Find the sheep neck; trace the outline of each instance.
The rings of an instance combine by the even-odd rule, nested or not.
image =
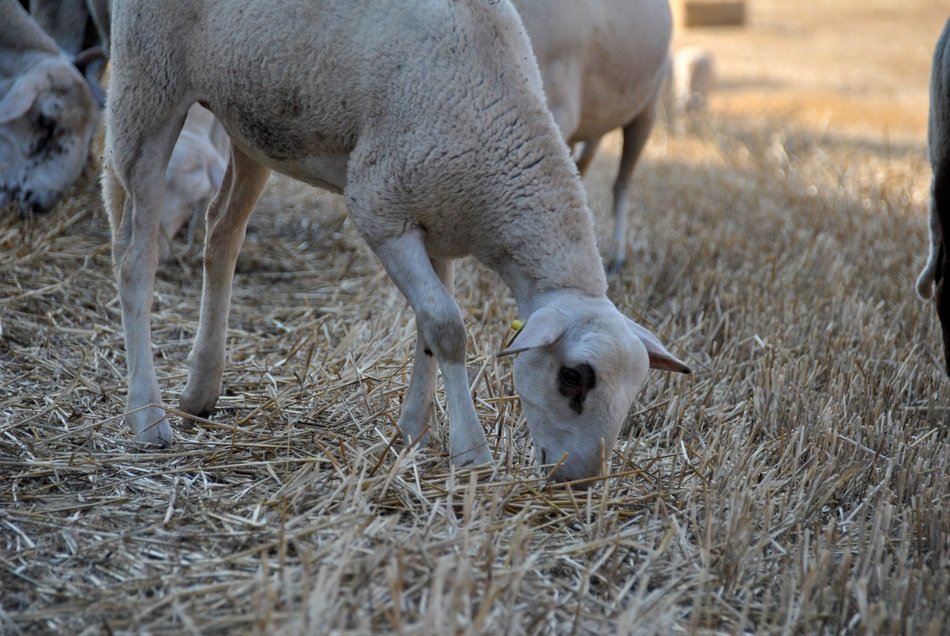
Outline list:
[[[559,204],[546,205],[545,196],[536,197],[540,204],[531,210],[514,214],[518,227],[510,227],[500,233],[500,247],[504,253],[494,266],[514,295],[521,316],[526,317],[549,302],[551,296],[565,291],[583,297],[598,298],[606,295],[607,283],[594,235],[592,218],[580,191],[579,196],[561,198]]]

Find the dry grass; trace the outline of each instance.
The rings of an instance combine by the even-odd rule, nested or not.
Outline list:
[[[36,219],[0,219],[0,633],[804,633],[950,633],[950,432],[947,381],[940,375],[939,337],[932,308],[913,297],[912,284],[925,247],[924,200],[928,176],[921,129],[908,128],[906,142],[884,134],[798,124],[787,111],[735,119],[726,94],[708,123],[681,137],[657,130],[638,175],[629,267],[609,292],[620,307],[661,334],[697,371],[688,378],[654,374],[643,391],[611,464],[616,474],[586,493],[543,486],[533,468],[521,409],[513,394],[509,360],[494,359],[516,310],[495,276],[471,262],[459,267],[459,299],[471,330],[469,367],[499,467],[492,476],[449,472],[440,439],[429,452],[406,451],[396,442],[395,418],[407,379],[414,330],[411,312],[347,223],[337,200],[280,178],[268,188],[238,265],[224,395],[213,421],[181,421],[171,451],[140,452],[121,422],[125,386],[120,323],[110,265],[108,227],[90,176],[54,214]],[[194,330],[200,277],[197,258],[186,253],[160,275],[154,323],[159,378],[171,405],[184,385],[184,362]],[[616,158],[607,147],[586,182],[602,229]]]

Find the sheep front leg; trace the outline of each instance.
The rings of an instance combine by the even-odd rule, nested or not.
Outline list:
[[[410,231],[398,237],[374,246],[374,250],[391,278],[408,300],[416,315],[419,343],[429,347],[438,362],[445,386],[449,423],[449,451],[452,463],[459,466],[471,464],[491,464],[492,458],[484,431],[478,419],[470,393],[468,377],[465,366],[466,333],[460,310],[436,271],[428,257],[419,231]],[[400,417],[400,425],[419,426],[417,419],[421,411],[426,411],[431,394],[430,383],[434,383],[434,368],[416,363],[406,402],[411,414]],[[451,270],[446,268],[443,273],[446,278],[451,278]],[[424,375],[418,379],[414,375],[421,371]],[[409,416],[415,420],[410,424]]]
[[[431,413],[436,380],[436,362],[433,349],[428,345],[420,324],[417,320],[417,337],[413,365],[409,384],[406,391],[403,405],[398,422],[398,426],[407,444],[416,443],[421,447],[427,446],[429,434],[426,424]],[[432,259],[431,264],[446,290],[451,295],[454,290],[454,261]]]
[[[225,350],[231,289],[236,261],[245,236],[247,222],[266,183],[270,170],[243,154],[237,147],[232,147],[231,156],[221,187],[208,207],[204,259],[204,272],[198,331],[189,358],[189,378],[180,400],[181,409],[187,413],[204,416],[212,411],[220,393],[222,376],[225,362]]]

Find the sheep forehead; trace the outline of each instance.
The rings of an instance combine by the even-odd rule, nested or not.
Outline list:
[[[586,363],[591,365],[598,376],[613,378],[617,381],[632,373],[637,351],[632,342],[632,338],[624,323],[619,324],[600,316],[592,315],[584,318],[573,326],[563,340],[559,353],[564,365],[573,366]]]
[[[43,74],[47,86],[61,90],[70,89],[76,84],[85,85],[85,80],[76,67],[64,56],[49,56],[30,68],[27,72]]]

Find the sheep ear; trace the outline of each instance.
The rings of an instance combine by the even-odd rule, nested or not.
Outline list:
[[[88,86],[93,97],[100,108],[105,105],[105,96],[99,81],[108,61],[108,57],[105,50],[100,46],[96,46],[84,50],[77,54],[73,60],[73,63],[83,76]]]
[[[506,349],[497,354],[499,357],[516,354],[530,349],[548,346],[558,341],[565,333],[566,327],[560,313],[554,309],[546,307],[534,312]]]
[[[673,371],[687,374],[691,374],[691,369],[667,350],[652,333],[631,319],[627,318],[627,326],[631,333],[643,343],[648,353],[651,368],[668,371]]]
[[[0,124],[12,121],[22,116],[30,109],[40,90],[38,78],[31,73],[17,80],[11,89],[0,101]]]

